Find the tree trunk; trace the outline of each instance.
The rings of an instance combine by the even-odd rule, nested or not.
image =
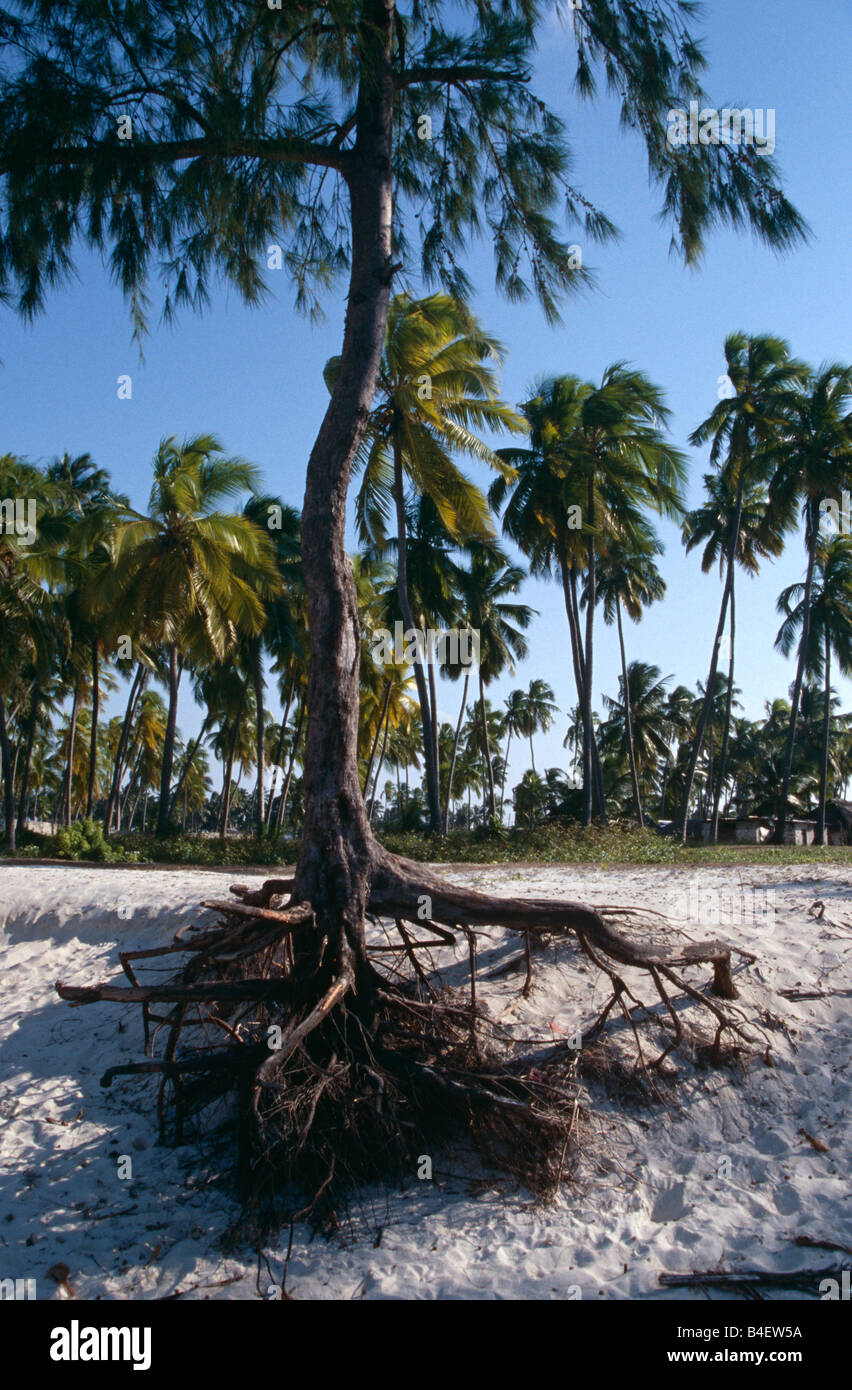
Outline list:
[[[265,777],[264,714],[264,682],[262,662],[262,643],[259,637],[254,639],[253,662],[253,678],[256,702],[257,722],[256,756],[257,762],[257,791],[256,826],[258,840],[263,838],[265,821],[264,782]]]
[[[500,816],[502,822],[504,807],[505,785],[508,769],[508,758],[511,745],[513,729],[510,722],[507,736],[507,740],[504,758],[503,773],[501,781],[500,810]]]
[[[381,713],[373,740],[364,778],[363,793],[366,798],[370,786],[373,765],[380,737],[384,728],[389,706],[391,694],[391,681],[386,681],[385,696]]]
[[[626,659],[620,598],[616,594],[616,612],[622,671],[623,695],[625,711],[625,723],[632,788],[638,824],[640,828],[644,826],[644,819],[638,775],[633,734],[631,700]]]
[[[686,842],[689,804],[696,769],[712,704],[720,648],[726,620],[729,600],[732,587],[741,525],[744,479],[741,467],[737,490],[735,518],[726,559],[726,579],[711,659],[710,671],[686,775],[681,805],[676,827],[682,842]]]
[[[10,853],[14,853],[16,849],[14,787],[11,752],[6,719],[6,710],[4,697],[0,694],[0,769],[2,773],[4,799],[5,843]]]
[[[231,788],[236,750],[245,702],[245,686],[242,686],[241,692],[235,717],[230,746],[224,774],[219,832],[221,837],[225,837],[227,833],[231,799]]]
[[[266,817],[266,825],[267,831],[271,825],[273,807],[281,763],[289,713],[295,689],[295,680],[292,680],[289,685],[284,709],[281,722],[273,779],[267,806]]]
[[[593,811],[592,800],[593,796],[592,783],[593,774],[592,755],[593,728],[592,724],[594,637],[594,616],[596,604],[596,561],[594,535],[595,513],[594,475],[589,477],[587,502],[588,512],[587,522],[590,529],[588,548],[587,602],[584,674],[583,721],[583,826],[591,825]]]
[[[140,661],[136,668],[130,690],[124,719],[115,758],[110,790],[104,817],[104,833],[106,837],[111,833],[113,815],[118,797],[118,789],[121,781],[123,759],[126,751],[130,728],[139,696],[146,680],[147,672]]]
[[[816,843],[821,846],[826,844],[826,813],[830,740],[831,710],[831,679],[830,675],[831,637],[829,623],[826,615],[824,626],[824,666],[825,680],[822,748],[820,775],[818,820]]]
[[[93,811],[95,787],[97,768],[97,747],[99,712],[99,646],[97,636],[92,639],[92,712],[90,746],[90,756],[86,808],[86,816],[91,818]]]
[[[418,643],[414,664],[414,670],[422,723],[425,779],[430,828],[433,833],[441,833],[441,817],[437,767],[433,734],[433,716],[422,654]],[[397,525],[397,591],[406,631],[416,630],[408,591],[407,568],[407,545],[403,471],[401,446],[395,432],[393,442],[394,472],[393,491]]]
[[[208,710],[198,735],[191,743],[184,758],[182,767],[173,793],[171,797],[170,815],[173,814],[179,797],[184,789],[189,771],[212,721],[212,717]]]
[[[378,792],[379,782],[385,759],[387,747],[389,730],[389,712],[386,704],[384,723],[384,734],[379,762],[374,781],[368,809],[368,820],[371,825]]]
[[[718,841],[718,832],[719,812],[726,774],[731,722],[735,657],[735,585],[732,581],[730,597],[730,619],[729,628],[730,652],[723,735],[720,753],[719,764],[713,806],[711,829],[710,836],[712,845],[716,845]]]
[[[487,781],[487,813],[492,820],[496,820],[496,803],[493,770],[491,759],[485,703],[484,686],[480,667],[479,676],[479,699],[482,741]]]
[[[785,752],[784,770],[779,803],[779,813],[773,842],[780,845],[784,843],[798,714],[810,635],[810,613],[818,534],[818,516],[812,501],[808,508],[807,532],[809,545],[808,562],[803,603],[803,616],[796,674],[791,702],[791,710]]]
[[[32,689],[27,727],[25,756],[23,768],[17,819],[20,825],[26,827],[27,817],[27,804],[31,765],[41,694],[41,686],[37,676]]]
[[[286,778],[282,790],[276,820],[276,834],[280,832],[288,798],[294,770],[295,761],[301,738],[306,711],[305,701],[300,705],[299,717],[294,735]]]
[[[465,714],[470,672],[468,667],[465,672],[462,701],[454,737],[448,775],[447,790],[443,821],[443,834],[448,834],[450,812],[452,801],[452,793],[453,781],[457,757],[457,752],[463,719]],[[501,798],[501,814],[502,812],[502,796]]]
[[[64,792],[64,824],[69,828],[72,822],[72,796],[73,762],[75,746],[79,704],[79,682],[75,683],[70,720],[65,783]]]
[[[170,809],[170,794],[176,733],[178,697],[180,678],[177,643],[173,642],[168,645],[169,665],[169,699],[167,721],[163,751],[157,824],[156,831],[157,835],[164,835],[168,829]]]

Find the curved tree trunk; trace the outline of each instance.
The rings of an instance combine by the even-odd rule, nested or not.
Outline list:
[[[184,758],[180,773],[174,790],[171,797],[170,815],[173,815],[179,796],[184,790],[187,778],[192,764],[212,722],[212,717],[208,710],[198,735],[192,742]]]
[[[304,700],[300,707],[298,722],[294,734],[286,778],[282,790],[276,818],[276,834],[280,832],[286,807],[293,775],[295,762],[302,734],[306,711]]]
[[[824,627],[824,667],[825,679],[822,747],[820,775],[818,821],[816,841],[818,845],[826,845],[826,816],[831,716],[831,676],[830,669],[831,647],[831,637],[829,624],[826,619]]]
[[[87,818],[92,816],[94,801],[95,786],[97,771],[97,747],[99,712],[99,646],[97,637],[93,637],[91,655],[92,663],[92,712],[90,746],[90,754],[86,809]]]
[[[815,506],[810,502],[807,525],[808,545],[808,562],[803,601],[803,616],[795,681],[791,701],[791,708],[785,752],[784,770],[779,801],[779,811],[774,838],[774,844],[784,844],[793,758],[799,709],[810,635],[811,603],[818,537],[818,524]]]
[[[594,537],[595,512],[594,479],[591,475],[588,482],[588,525],[590,529],[588,549],[587,607],[586,620],[583,707],[583,825],[591,825],[593,811],[592,723],[594,638],[594,618],[596,603],[596,561]]]
[[[623,694],[625,710],[625,722],[632,787],[638,825],[643,828],[644,821],[635,752],[633,733],[631,701],[624,640],[620,597],[616,596],[616,612],[622,671]]]
[[[470,672],[468,667],[465,671],[462,702],[455,731],[448,775],[446,798],[443,816],[443,833],[447,835],[449,827],[449,819],[452,802],[452,795],[453,781],[457,757],[457,752],[466,706]],[[501,796],[501,814],[502,812],[502,794]]]
[[[386,755],[389,731],[389,714],[386,707],[384,722],[384,734],[379,762],[373,783],[368,810],[368,822],[372,824],[375,805],[378,796],[379,782]]]
[[[393,276],[392,247],[392,166],[394,82],[390,56],[395,13],[391,0],[367,0],[358,40],[370,51],[369,71],[362,72],[356,106],[357,136],[347,164],[352,233],[351,272],[339,374],[308,463],[301,543],[307,596],[310,655],[307,734],[304,767],[305,819],[293,890],[294,900],[312,904],[318,935],[329,944],[324,961],[332,977],[359,980],[367,973],[365,931],[371,863],[376,850],[358,777],[357,748],[361,635],[354,578],[346,548],[346,505],[351,466],[366,427],[378,377]]]
[[[719,765],[714,797],[711,828],[711,842],[714,846],[718,840],[718,827],[720,806],[726,774],[731,722],[735,657],[735,583],[732,581],[730,597],[730,622],[729,626],[730,652],[723,735],[719,760]]]
[[[169,665],[169,701],[161,771],[160,794],[157,822],[157,835],[164,835],[169,824],[170,804],[170,794],[176,734],[177,712],[180,677],[177,643],[173,642],[168,645]]]

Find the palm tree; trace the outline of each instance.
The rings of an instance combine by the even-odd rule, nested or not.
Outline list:
[[[135,619],[141,642],[164,646],[168,660],[168,718],[162,764],[157,833],[163,835],[168,826],[179,686],[185,662],[221,660],[236,647],[240,635],[252,637],[262,630],[266,615],[264,600],[278,592],[279,582],[270,536],[244,515],[217,510],[218,505],[246,491],[258,492],[257,468],[241,459],[225,457],[215,436],[198,435],[179,444],[174,438],[163,439],[154,461],[154,479],[147,516],[126,509],[111,534],[112,571],[109,576],[117,607]]]
[[[713,411],[690,436],[690,443],[697,447],[711,441],[710,462],[725,474],[729,492],[733,497],[733,517],[726,525],[728,541],[725,557],[725,582],[705,692],[705,703],[700,713],[684,779],[677,830],[685,842],[692,786],[708,720],[738,554],[743,505],[748,490],[764,481],[771,473],[792,389],[807,374],[804,365],[791,359],[787,342],[767,335],[749,337],[739,331],[727,337],[724,348],[727,374],[734,394],[719,400]]]
[[[512,564],[500,547],[493,543],[472,547],[469,569],[460,573],[460,583],[468,626],[478,633],[479,649],[478,669],[480,728],[487,780],[488,813],[493,821],[497,816],[493,769],[485,703],[485,688],[506,669],[513,673],[515,660],[522,660],[527,654],[527,643],[522,634],[528,627],[535,612],[529,606],[507,600],[518,592],[525,576],[521,568]]]
[[[725,578],[729,605],[729,640],[727,692],[722,741],[713,802],[710,841],[717,844],[720,801],[726,775],[734,686],[736,627],[735,580],[737,563],[751,578],[758,574],[761,558],[778,556],[783,548],[783,527],[768,506],[765,485],[743,477],[741,486],[727,470],[704,475],[706,497],[700,506],[686,514],[683,525],[683,538],[687,553],[703,543],[702,570],[705,574],[718,564],[720,578]],[[710,715],[705,716],[705,730]],[[730,572],[726,575],[730,556]]]
[[[416,301],[404,292],[390,302],[376,399],[358,461],[363,473],[356,509],[362,541],[383,543],[393,510],[395,516],[398,600],[406,629],[416,629],[409,587],[405,483],[410,484],[416,496],[430,498],[447,533],[456,540],[493,535],[493,525],[484,495],[459,469],[453,457],[462,454],[506,472],[504,463],[477,433],[483,429],[523,431],[524,423],[514,410],[499,399],[494,366],[502,358],[502,346],[485,332],[463,302],[441,292]],[[439,834],[442,827],[437,761],[437,717],[423,661],[418,653],[415,671],[424,735],[424,760],[431,829]],[[326,367],[326,380],[331,390],[339,374],[340,358],[333,358]]]
[[[630,690],[622,621],[622,608],[633,621],[639,623],[645,608],[655,601],[663,598],[666,586],[656,566],[654,557],[662,553],[662,546],[651,527],[644,523],[621,536],[612,535],[607,538],[605,551],[601,558],[598,590],[605,622],[610,625],[614,618],[617,624],[622,672],[622,698],[624,702],[626,744],[630,770],[635,811],[639,827],[645,826],[632,723],[632,699],[627,699],[625,692]]]
[[[523,737],[526,733],[526,692],[521,689],[517,689],[510,692],[504,703],[505,713],[503,717],[504,727],[507,736],[506,747],[503,760],[504,766],[504,773],[508,768],[508,760],[512,737],[516,735]],[[505,774],[501,783],[500,812],[502,818],[505,787]]]
[[[505,531],[533,556],[532,572],[549,572],[554,562],[559,564],[572,639],[578,694],[583,714],[583,822],[589,825],[594,810],[593,775],[596,784],[599,814],[606,816],[601,779],[595,772],[594,733],[592,714],[594,674],[594,615],[597,603],[597,558],[606,532],[637,523],[640,510],[648,507],[670,517],[682,513],[681,492],[685,469],[682,453],[665,442],[662,430],[670,416],[661,391],[642,373],[624,363],[616,363],[605,370],[599,386],[568,375],[545,380],[522,409],[531,426],[531,448],[525,461],[520,450],[502,450],[503,458],[519,469],[519,490],[504,518]],[[583,641],[576,597],[576,571],[585,565],[586,621]],[[489,492],[492,502],[499,506],[507,490],[499,479]]]
[[[831,725],[831,655],[835,655],[842,674],[848,676],[852,670],[852,540],[845,536],[836,536],[830,539],[823,538],[817,541],[814,580],[809,597],[810,611],[806,613],[805,585],[799,584],[787,587],[778,598],[778,610],[786,616],[775,642],[784,655],[789,655],[797,633],[801,634],[806,626],[808,643],[805,653],[805,670],[809,676],[821,676],[823,683],[823,708],[817,843],[826,844],[825,831]]]
[[[643,781],[647,786],[655,781],[660,765],[668,760],[670,753],[667,724],[667,684],[671,677],[662,677],[658,666],[634,660],[626,668],[619,681],[619,698],[603,697],[610,716],[601,729],[601,750],[617,752],[623,763],[623,753],[633,741],[633,763],[631,777],[635,768],[636,777],[633,791],[634,801]]]
[[[523,697],[523,734],[529,739],[532,772],[536,771],[535,766],[533,740],[534,735],[539,732],[547,732],[552,726],[558,711],[554,699],[554,693],[550,686],[542,679],[533,679]]]
[[[803,516],[807,557],[807,568],[803,598],[803,619],[791,705],[775,839],[779,844],[784,842],[798,713],[810,638],[811,594],[816,568],[822,510],[826,502],[840,503],[844,489],[852,485],[852,366],[829,364],[806,376],[788,404],[783,430],[776,452],[776,466],[769,488],[769,502],[782,518],[791,521],[799,505]]]

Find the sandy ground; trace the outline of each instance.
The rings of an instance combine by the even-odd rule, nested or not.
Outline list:
[[[363,1192],[337,1240],[327,1241],[297,1227],[287,1285],[293,1298],[596,1299],[703,1296],[659,1290],[659,1273],[721,1268],[805,1269],[852,1262],[852,1257],[796,1247],[798,1235],[852,1245],[852,1065],[852,867],[815,866],[727,869],[520,867],[451,869],[450,877],[496,893],[569,896],[597,904],[634,904],[664,912],[688,938],[722,935],[760,956],[757,964],[736,966],[743,1014],[764,1031],[760,1053],[739,1068],[701,1069],[683,1055],[663,1103],[615,1096],[603,1080],[586,1080],[588,1113],[571,1181],[554,1205],[539,1207],[522,1190],[474,1182],[459,1156],[434,1154],[432,1182],[413,1179],[404,1192]],[[53,982],[121,981],[117,949],[165,944],[185,922],[211,920],[197,905],[247,874],[34,865],[0,867],[0,1278],[36,1279],[38,1298],[64,1296],[47,1271],[64,1263],[77,1298],[274,1298],[286,1243],[270,1244],[259,1280],[256,1251],[221,1252],[219,1237],[236,1208],[211,1178],[210,1156],[196,1143],[169,1150],[156,1144],[150,1080],[131,1077],[103,1090],[98,1081],[106,1066],[142,1058],[139,1006],[70,1007],[56,998]],[[566,940],[537,953],[532,997],[523,1001],[517,973],[481,986],[491,1011],[524,1037],[559,1038],[589,1023],[607,998],[607,985]],[[517,941],[496,930],[480,942],[481,973],[517,953]],[[779,990],[821,991],[822,998],[790,1002]],[[460,951],[447,979],[461,981],[465,954]],[[704,966],[690,976],[697,983],[707,979]],[[649,1044],[661,1035],[651,1019]]]

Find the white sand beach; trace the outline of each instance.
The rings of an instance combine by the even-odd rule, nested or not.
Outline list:
[[[757,963],[736,962],[735,976],[744,1017],[762,1030],[760,1046],[740,1066],[702,1069],[686,1054],[671,1055],[679,1071],[659,1101],[608,1096],[605,1081],[585,1078],[586,1112],[571,1180],[554,1203],[543,1207],[506,1183],[476,1184],[456,1157],[435,1154],[433,1181],[412,1180],[404,1191],[363,1192],[339,1238],[324,1240],[297,1226],[286,1288],[294,1299],[611,1299],[704,1297],[701,1292],[660,1289],[659,1274],[713,1269],[815,1269],[852,1258],[793,1244],[801,1236],[852,1245],[852,871],[835,865],[703,869],[559,867],[453,868],[450,877],[501,894],[572,897],[594,904],[630,904],[663,912],[691,939],[720,935],[757,954]],[[213,920],[197,905],[248,874],[43,865],[0,867],[0,1275],[35,1280],[40,1299],[69,1296],[47,1272],[62,1263],[75,1297],[106,1299],[273,1297],[286,1249],[286,1234],[267,1246],[259,1283],[256,1251],[221,1252],[219,1236],[237,1209],[225,1192],[210,1184],[204,1145],[158,1146],[153,1101],[156,1083],[144,1077],[120,1078],[107,1090],[98,1083],[106,1066],[143,1058],[139,1006],[104,1004],[72,1009],[55,995],[54,982],[122,981],[117,950],[166,944],[180,924]],[[592,1021],[610,991],[570,939],[536,952],[533,991],[524,1001],[517,972],[480,984],[489,1009],[524,1038],[561,1037]],[[518,940],[497,929],[479,942],[481,975],[517,952]],[[718,903],[738,920],[720,925],[693,920]],[[467,953],[460,948],[446,978],[461,981]],[[132,1178],[117,1176],[122,1154],[132,1158]],[[823,997],[791,1001],[779,992],[793,989]],[[691,970],[690,981],[705,984],[707,967]],[[640,996],[652,1003],[646,982],[637,977]],[[708,1030],[692,1007],[683,1016]],[[625,1026],[613,1019],[614,1042]]]

